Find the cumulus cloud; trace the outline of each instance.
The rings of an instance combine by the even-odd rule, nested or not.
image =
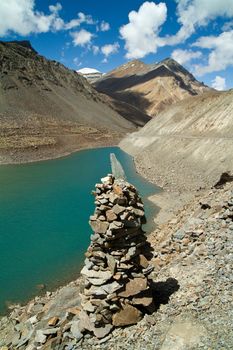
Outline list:
[[[84,46],[90,43],[94,35],[90,32],[84,29],[80,29],[82,30],[70,33],[73,39],[73,45],[76,46]]]
[[[126,58],[141,58],[150,53],[156,53],[158,47],[163,46],[163,42],[159,36],[159,32],[162,25],[166,20],[167,14],[167,8],[165,3],[160,3],[156,5],[154,2],[149,2],[147,1],[142,4],[138,11],[138,12],[132,10],[129,14],[129,24],[123,25],[120,29],[121,38],[125,41],[125,48],[127,51]]]
[[[172,58],[182,65],[183,64],[187,63],[193,60],[201,57],[202,56],[202,52],[200,51],[184,50],[180,49],[177,49],[173,51],[171,57],[172,55]]]
[[[74,28],[80,26],[80,25],[86,23],[84,24],[94,25],[96,23],[93,19],[91,15],[87,15],[81,12],[79,12],[77,18],[75,19],[73,19],[69,22],[64,25],[65,29],[69,30]]]
[[[207,65],[196,65],[195,68],[196,74],[200,76],[211,72],[224,70],[229,66],[233,66],[233,30],[221,33],[219,36],[207,36],[199,38],[193,45],[194,46],[202,48],[211,50],[208,56],[208,61]]]
[[[15,33],[21,35],[29,35],[33,33],[44,33],[50,31],[69,30],[79,26],[82,24],[95,25],[96,23],[90,15],[87,15],[81,12],[78,13],[77,17],[66,23],[64,21],[60,16],[59,13],[62,9],[62,5],[58,3],[54,5],[50,5],[48,9],[50,13],[46,14],[35,9],[35,0],[0,0],[0,36],[4,36],[11,33]]]
[[[110,24],[108,22],[102,21],[100,24],[100,31],[105,32],[105,31],[109,31],[110,29]]]
[[[165,39],[167,44],[174,45],[182,42],[189,38],[196,30],[199,26],[200,27],[208,25],[210,21],[218,17],[232,18],[233,14],[233,0],[204,0],[176,0],[177,4],[177,11],[178,21],[181,26],[180,30],[173,36],[169,36]]]
[[[113,43],[115,44],[108,44],[101,47],[101,51],[105,56],[106,58],[110,56],[110,55],[118,52],[120,46],[118,42]]]
[[[62,8],[61,4],[51,5],[49,7],[49,14],[45,14],[41,12],[35,10],[35,0],[0,0],[0,35],[3,36],[7,35],[12,32],[16,33],[20,35],[28,35],[32,33],[40,33],[47,32],[51,30],[60,30],[64,24],[63,20],[59,16],[59,12]]]
[[[213,88],[220,91],[226,90],[226,79],[220,76],[216,76],[215,79],[214,79],[211,81],[212,85]]]

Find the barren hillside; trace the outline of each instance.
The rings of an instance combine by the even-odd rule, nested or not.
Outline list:
[[[147,65],[137,60],[125,64],[110,72],[97,81],[94,85],[99,92],[103,92],[117,99],[128,103],[136,107],[145,113],[151,116],[155,116],[166,107],[174,103],[187,97],[197,95],[209,90],[209,88],[196,80],[192,74],[188,72],[185,68],[172,59],[166,59],[157,64]]]
[[[121,142],[121,147],[130,153],[135,155],[138,166],[145,175],[159,184],[172,190],[186,190],[195,189],[208,183],[212,184],[218,180],[222,172],[233,171],[232,155],[233,151],[233,121],[232,117],[233,101],[233,91],[226,92],[211,92],[198,96],[187,99],[172,106],[159,114],[156,119],[151,120],[148,124],[139,131],[130,135]]]
[[[48,60],[36,52],[26,40],[22,42],[0,42],[0,133],[1,137],[0,146],[0,162],[12,162],[48,158],[69,152],[78,148],[117,143],[124,133],[135,130],[138,125],[144,125],[150,118],[134,108],[126,108],[124,103],[119,102],[101,95],[83,78],[74,71],[68,69],[58,62]]]

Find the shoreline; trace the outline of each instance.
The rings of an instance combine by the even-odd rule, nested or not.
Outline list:
[[[5,307],[5,311],[0,314],[0,318],[6,316],[10,314],[14,308],[19,306],[25,309],[29,303],[30,304],[33,300],[42,299],[46,298],[47,293],[52,294],[50,295],[55,295],[62,289],[69,286],[70,284],[75,283],[81,279],[80,273],[82,264],[77,268],[77,275],[74,279],[73,272],[71,278],[67,278],[63,281],[54,284],[54,286],[47,286],[45,283],[45,288],[42,290],[35,291],[29,298],[25,298],[25,300],[21,300],[9,301]],[[56,157],[44,159],[29,160],[29,159],[25,162],[5,163],[0,165],[4,165],[8,166],[15,165],[24,165],[42,162],[51,161],[68,157],[78,152],[88,150],[94,149],[98,149],[112,147],[117,147],[124,152],[128,154],[128,153],[121,149],[118,144],[114,143],[115,144],[111,143],[111,145],[98,145],[94,146],[82,147],[70,152],[65,152],[56,156]],[[156,185],[147,179],[141,174],[137,170],[134,157],[129,155],[132,159],[135,169],[135,173],[139,174],[143,179],[149,182],[154,185]],[[154,231],[155,227],[154,227],[147,231],[148,236]],[[154,207],[155,203],[150,198],[150,196],[147,196],[146,199],[151,202]],[[155,216],[151,215],[151,220],[153,220]],[[85,257],[83,255],[83,262]],[[159,207],[156,205],[157,209]]]
[[[82,350],[98,349],[109,350],[118,350],[123,345],[125,349],[129,346],[151,350],[156,349],[169,349],[181,343],[187,348],[201,350],[210,346],[220,349],[223,341],[226,349],[230,349],[232,344],[229,335],[231,325],[227,306],[231,296],[230,279],[225,277],[229,271],[230,245],[228,230],[231,222],[228,218],[233,207],[232,185],[228,184],[221,189],[215,189],[209,190],[207,183],[205,188],[195,190],[193,187],[188,193],[186,188],[172,191],[172,183],[168,183],[165,189],[161,192],[147,198],[161,208],[156,217],[157,228],[146,237],[153,248],[153,256],[151,260],[154,270],[151,274],[152,281],[159,288],[157,293],[163,293],[169,298],[164,302],[163,296],[155,313],[146,315],[139,323],[129,327],[115,329],[106,337],[100,340],[88,334],[77,340],[73,340],[71,327],[68,334],[66,326],[73,327],[77,324],[81,307],[80,293],[84,287],[82,276],[57,288],[53,291],[47,291],[42,295],[34,297],[22,306],[13,304],[6,316],[0,317],[0,347],[8,345],[20,333],[15,328],[15,322],[19,324],[22,330],[22,335],[25,327],[30,323],[30,330],[26,332],[27,336],[16,341],[18,345],[22,341],[22,348],[27,350],[35,340],[35,335],[48,329],[55,332],[55,337],[46,337],[46,345],[41,345],[41,349],[49,349],[51,345],[63,344],[63,339],[69,345],[77,344]],[[156,175],[151,180],[142,170],[137,158],[132,156],[136,172],[145,179],[153,183]],[[166,294],[173,283],[176,287]],[[227,254],[222,256],[222,244]],[[219,292],[219,285],[224,287]],[[220,268],[224,273],[219,275]],[[72,338],[67,341],[67,335]],[[217,243],[213,246],[213,239]],[[229,204],[226,209],[225,203]],[[192,332],[190,339],[190,328]]]
[[[43,158],[27,158],[23,160],[16,160],[2,161],[0,155],[0,166],[3,165],[21,165],[33,163],[38,163],[40,162],[53,160],[60,159],[67,157],[77,152],[87,150],[98,148],[116,147],[120,147],[119,146],[117,142],[111,142],[108,144],[109,143],[104,144],[88,145],[81,146],[72,150],[60,152],[60,153],[42,157]]]

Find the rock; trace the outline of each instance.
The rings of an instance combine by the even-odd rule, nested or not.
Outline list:
[[[96,278],[105,279],[106,281],[110,279],[113,275],[110,271],[98,271],[88,270],[85,265],[81,271],[81,274],[89,278]]]
[[[141,305],[146,307],[151,305],[153,302],[153,298],[148,296],[144,296],[146,297],[134,297],[132,301],[133,304],[136,305]]]
[[[122,197],[123,196],[123,192],[122,188],[118,185],[113,185],[113,191],[118,197]],[[118,199],[119,201],[119,198]]]
[[[27,320],[32,324],[34,324],[38,322],[38,320],[37,315],[35,315],[31,317]]]
[[[73,321],[71,325],[71,326],[70,330],[72,335],[75,339],[79,341],[83,336],[83,335],[80,329],[80,321]]]
[[[101,178],[101,182],[104,184],[112,184],[113,182],[113,178],[111,176],[108,176]]]
[[[135,324],[140,321],[140,320],[142,316],[141,312],[136,308],[130,305],[125,305],[122,310],[113,315],[112,322],[115,327],[131,325]]]
[[[57,328],[53,328],[43,329],[42,331],[44,335],[56,335],[59,330],[59,327],[55,327]]]
[[[122,288],[122,284],[121,286],[118,282],[115,281],[109,284],[106,284],[102,285],[102,289],[105,291],[106,291],[107,294],[111,294]]]
[[[117,204],[113,206],[112,210],[116,215],[120,215],[121,214],[125,211],[125,207],[121,206]]]
[[[144,255],[140,254],[139,257],[139,263],[143,268],[147,268],[149,266],[149,262],[148,261]]]
[[[94,327],[93,323],[91,322],[89,316],[88,318],[88,314],[85,311],[81,310],[79,314],[79,320],[80,318],[79,326],[80,332],[84,332],[85,330],[92,331]]]
[[[106,233],[107,230],[109,226],[109,223],[102,221],[90,221],[90,224],[92,228],[95,233],[103,234]]]
[[[42,330],[37,330],[36,333],[35,338],[35,342],[37,343],[44,344],[46,341],[47,337],[43,332]]]
[[[135,215],[139,217],[143,217],[145,215],[144,210],[139,209],[135,208],[132,208],[132,211]]]
[[[121,297],[128,298],[128,297],[136,295],[143,291],[145,291],[147,288],[147,279],[145,278],[137,278],[130,280],[125,286],[125,290],[117,294]]]
[[[106,337],[111,331],[113,328],[114,327],[110,324],[108,324],[103,327],[97,328],[98,327],[93,328],[93,332],[95,336],[99,339]]]
[[[116,265],[116,261],[113,256],[109,255],[111,254],[106,254],[107,262],[109,269],[113,275],[115,273]]]
[[[185,236],[186,233],[185,232],[183,229],[180,229],[176,231],[173,236],[175,239],[182,240]]]
[[[31,329],[28,333],[27,335],[23,336],[21,336],[21,338],[19,342],[17,342],[17,344],[16,348],[20,348],[22,346],[27,344],[31,338],[34,332],[34,329]]]
[[[115,214],[113,210],[107,210],[106,213],[106,217],[108,222],[111,222],[117,219],[117,215]]]
[[[81,271],[81,274],[88,278],[90,280],[95,282],[94,285],[101,285],[109,280],[113,275],[114,274],[110,271],[100,271],[88,270],[85,265]]]
[[[82,304],[83,310],[87,311],[92,313],[93,312],[97,309],[96,308],[89,300],[87,303]]]
[[[55,316],[51,318],[50,318],[47,324],[49,325],[47,326],[52,326],[50,327],[56,326],[59,321],[59,318]]]

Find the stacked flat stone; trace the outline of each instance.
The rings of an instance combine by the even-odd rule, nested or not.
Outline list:
[[[153,307],[153,301],[150,284],[148,277],[152,269],[146,257],[149,252],[149,246],[146,239],[145,233],[142,229],[142,224],[145,223],[145,216],[143,203],[135,187],[124,180],[115,180],[113,176],[110,174],[101,180],[102,184],[96,184],[95,194],[95,212],[90,218],[90,224],[94,232],[91,236],[91,243],[86,253],[85,265],[82,270],[81,273],[84,278],[84,290],[81,296],[82,300],[82,309],[80,316],[81,327],[92,332],[99,338],[106,336],[114,326],[123,326],[137,323],[141,318],[146,310]]]

